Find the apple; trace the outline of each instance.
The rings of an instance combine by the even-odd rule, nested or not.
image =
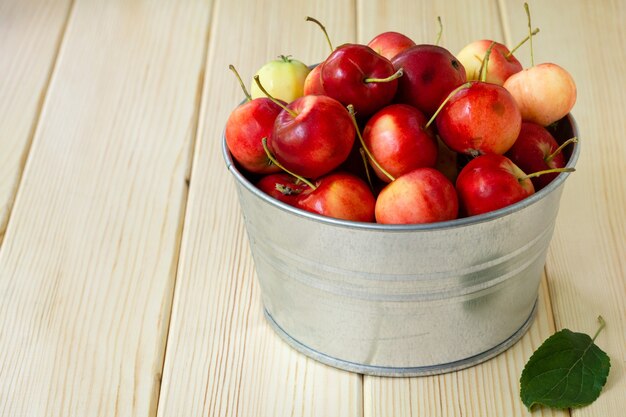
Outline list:
[[[398,87],[395,102],[412,105],[429,117],[434,114],[439,106],[452,90],[466,82],[466,74],[463,66],[447,49],[434,45],[423,44],[410,47],[394,57],[392,62],[395,69],[403,68],[404,74],[398,81]]]
[[[416,169],[396,179],[385,187],[380,193],[376,201],[375,210],[376,222],[384,224],[408,224],[429,223],[456,219],[458,212],[458,200],[454,186],[443,174],[433,168],[424,167]]]
[[[369,164],[367,160],[367,157],[362,155],[362,147],[359,142],[355,140],[353,147],[346,161],[337,168],[337,170],[355,175],[363,179],[367,179],[366,167],[366,163],[369,170]]]
[[[437,134],[437,160],[435,164],[435,168],[442,173],[453,183],[455,182],[459,172],[458,153],[450,149],[441,139]]]
[[[322,85],[321,74],[321,65],[317,65],[310,71],[305,80],[303,89],[304,95],[324,95],[325,93],[324,89]]]
[[[523,70],[511,76],[505,81],[504,86],[514,98],[520,110],[523,120],[533,122],[543,126],[551,124],[562,118],[570,112],[576,102],[577,92],[575,83],[571,75],[565,69],[554,63],[543,63]]]
[[[520,62],[512,55],[507,47],[500,43],[485,39],[472,42],[466,46],[457,54],[457,58],[465,68],[467,80],[480,80],[480,72],[483,65],[483,58],[492,43],[494,43],[486,74],[486,82],[502,85],[511,75],[521,71],[523,68]]]
[[[306,190],[298,197],[296,206],[304,210],[326,216],[346,220],[362,222],[373,222],[374,216],[375,198],[367,184],[361,179],[351,174],[340,172],[335,172],[315,180],[315,188]]]
[[[305,94],[326,94],[336,99],[345,105],[353,105],[360,116],[368,116],[391,101],[397,88],[396,79],[402,75],[402,70],[394,71],[388,59],[376,53],[368,46],[356,44],[345,44],[335,49],[324,25],[315,18],[307,17],[305,21],[311,21],[318,25],[325,37],[331,52],[326,60],[313,69],[312,73],[319,72],[319,76],[312,75],[306,79]]]
[[[263,149],[261,139],[271,134],[276,117],[283,109],[267,98],[258,98],[242,104],[231,112],[226,123],[225,132],[226,144],[233,158],[245,169],[250,172],[264,174],[276,172],[280,169],[271,163]]]
[[[521,169],[505,156],[493,154],[479,156],[468,163],[460,172],[456,182],[456,187],[461,205],[465,213],[470,216],[482,214],[508,206],[522,200],[535,192],[532,182]]]
[[[534,66],[532,31],[529,36],[530,40],[531,67],[523,70],[509,77],[503,85],[512,95],[518,104],[523,120],[533,122],[543,126],[551,124],[561,119],[571,111],[576,101],[577,92],[575,83],[571,75],[565,69],[554,63],[544,63]],[[531,27],[531,19],[528,4],[524,3],[525,10],[527,15],[529,31]]]
[[[285,107],[276,118],[273,130],[267,141],[268,147],[279,163],[290,171],[307,178],[316,178],[328,173],[345,161],[351,151],[355,138],[355,130],[350,115],[340,102],[325,95],[308,95],[295,100]]]
[[[420,111],[411,106],[403,104],[393,104],[383,108],[373,115],[367,123],[363,132],[363,138],[366,146],[375,160],[393,177],[398,177],[421,167],[434,167],[437,160],[437,144],[432,129],[425,127],[427,119]],[[379,178],[386,182],[391,182],[391,178],[380,170],[374,163],[373,166],[374,171]]]
[[[551,169],[565,167],[566,161],[562,151],[564,147],[578,140],[575,138],[570,139],[560,146],[548,130],[540,125],[530,122],[523,122],[521,128],[519,136],[512,147],[505,155],[521,169],[525,172],[534,172]],[[537,191],[543,188],[556,177],[559,173],[551,173],[535,177],[531,179],[535,189]]]
[[[267,63],[260,68],[255,75],[259,77],[263,85],[269,94],[275,98],[288,103],[302,96],[305,79],[311,70],[305,64],[288,56],[281,55],[277,60],[273,60]],[[265,97],[265,93],[258,88],[257,84],[253,80],[251,88],[251,94],[252,98]]]
[[[394,67],[389,60],[381,56],[367,46],[356,44],[344,44],[333,51],[327,59],[321,64],[321,74],[322,86],[327,95],[346,105],[352,104],[359,115],[364,117],[373,113],[391,102],[396,92],[398,84],[397,78],[402,78],[403,69],[394,70]]]
[[[373,38],[367,45],[380,55],[391,61],[396,55],[410,47],[415,46],[415,42],[405,35],[394,31],[389,31],[380,34]]]
[[[275,120],[282,109],[279,105],[267,98],[250,99],[251,98],[234,66],[228,66],[238,79],[247,100],[230,113],[225,126],[225,137],[227,146],[233,158],[246,170],[253,173],[266,174],[276,172],[280,169],[271,163],[264,150],[261,140],[272,133]]]
[[[506,89],[495,84],[475,81],[469,83],[468,87],[461,88],[451,95],[436,117],[436,123],[440,137],[449,147],[455,151],[473,156],[490,153],[503,154],[512,146],[518,135],[521,127],[521,114],[514,99]]]
[[[305,183],[286,173],[276,173],[262,177],[256,184],[257,188],[274,198],[285,203],[295,207],[300,196],[304,192],[311,188]]]

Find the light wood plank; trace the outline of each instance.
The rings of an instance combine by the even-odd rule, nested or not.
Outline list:
[[[519,397],[519,378],[525,362],[544,339],[554,332],[554,324],[551,315],[549,299],[544,290],[539,306],[537,317],[527,334],[513,347],[503,354],[485,363],[463,371],[432,377],[398,379],[374,377],[364,377],[364,416],[394,416],[398,415],[417,416],[512,416],[529,415]],[[359,17],[360,41],[366,42],[378,33],[388,30],[400,31],[413,38],[416,43],[433,43],[437,32],[436,16],[442,16],[444,30],[441,44],[455,54],[470,41],[486,38],[511,44],[511,36],[502,29],[500,9],[496,1],[465,2],[459,1],[436,4],[427,1],[405,2],[397,0],[380,3],[359,1]],[[568,415],[567,412],[547,412],[543,415]]]
[[[62,0],[54,2],[39,0],[26,1],[0,1],[0,98],[0,177],[0,243],[2,242],[8,220],[40,111],[71,7],[71,0]]]
[[[577,82],[578,98],[573,111],[580,129],[582,153],[575,173],[570,178],[563,195],[555,232],[547,262],[547,272],[557,328],[567,328],[593,335],[597,326],[596,318],[600,313],[608,323],[607,328],[596,341],[612,358],[612,367],[607,385],[599,399],[590,406],[573,411],[572,416],[622,416],[626,407],[626,373],[624,367],[626,360],[626,190],[623,183],[626,172],[626,144],[623,139],[626,109],[624,90],[626,83],[626,63],[624,22],[626,18],[626,5],[623,1],[589,2],[562,1],[545,2],[530,1],[533,24],[540,27],[541,32],[534,41],[535,63],[555,62],[568,70]],[[520,1],[505,1],[511,33],[522,33],[526,26],[526,17]],[[527,66],[531,63],[527,49],[521,57]]]
[[[361,377],[324,366],[295,352],[274,334],[263,317],[259,291],[233,183],[221,157],[221,133],[229,113],[243,97],[239,86],[226,67],[234,63],[244,77],[250,78],[259,66],[280,54],[289,54],[308,63],[320,62],[328,53],[327,45],[318,27],[304,21],[306,15],[315,16],[326,24],[335,45],[355,40],[354,9],[351,1],[332,2],[248,1],[245,7],[226,0],[215,3],[200,130],[194,166],[168,343],[158,416],[182,416],[360,416],[362,412]]]
[[[377,34],[387,31],[398,31],[410,37],[415,43],[434,43],[439,29],[436,16],[442,17],[443,31],[440,45],[455,54],[468,43],[472,40],[491,38],[498,41],[506,40],[500,28],[500,18],[498,5],[495,0],[482,0],[474,2],[452,1],[443,2],[394,0],[393,1],[375,2],[364,0],[357,0],[358,30],[358,42],[367,43]]]
[[[197,118],[197,100],[205,57],[209,4],[202,1],[178,2],[174,1],[144,2],[78,0],[74,7],[15,204],[0,255],[0,416],[154,416],[156,409],[187,189],[186,184]]]

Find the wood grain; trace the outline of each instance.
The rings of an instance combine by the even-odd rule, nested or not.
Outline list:
[[[622,1],[608,1],[601,3],[557,1],[549,3],[534,1],[530,3],[533,25],[542,28],[534,43],[535,63],[554,62],[566,68],[577,82],[578,96],[573,112],[579,126],[581,139],[581,154],[576,172],[569,179],[561,201],[561,207],[547,263],[547,275],[557,328],[567,328],[593,335],[597,327],[596,317],[601,314],[609,325],[595,342],[611,356],[612,366],[607,384],[599,399],[589,407],[573,410],[572,416],[623,416],[626,387],[626,190],[622,183],[626,170],[626,144],[623,139],[626,109],[626,96],[622,93],[626,82],[625,30],[623,23],[626,19],[626,4]],[[506,8],[511,32],[522,33],[526,26],[526,17],[520,1],[506,1]],[[526,65],[530,64],[528,47],[521,56]]]
[[[474,2],[453,1],[435,2],[422,0],[416,1],[394,0],[379,2],[375,2],[364,0],[357,0],[358,32],[358,42],[368,43],[377,34],[387,31],[398,31],[405,34],[418,44],[435,42],[439,28],[437,21],[437,15],[442,18],[443,30],[440,45],[455,54],[471,40],[487,38],[502,40],[504,36],[500,28],[500,21],[499,8],[495,0],[482,0]]]
[[[155,416],[187,188],[186,183],[197,118],[196,98],[204,64],[209,7],[205,2],[143,2],[78,0],[74,7],[32,146],[0,256],[0,416]]]
[[[310,63],[320,62],[330,52],[318,27],[303,20],[309,14],[325,23],[335,45],[354,41],[367,42],[382,30],[403,31],[419,43],[434,41],[437,31],[436,16],[443,16],[443,45],[454,53],[472,39],[489,38],[513,44],[527,34],[523,0],[431,1],[417,0],[311,2],[244,0],[151,1],[147,0],[0,0],[0,241],[0,344],[0,417],[55,416],[263,416],[568,416],[571,412],[540,409],[528,414],[519,398],[519,376],[526,361],[543,340],[562,327],[593,334],[598,313],[609,323],[596,342],[612,357],[611,375],[601,397],[591,406],[571,411],[572,416],[621,416],[626,406],[626,209],[624,120],[626,73],[626,3],[620,0],[531,2],[533,25],[542,28],[534,42],[536,62],[553,61],[566,67],[578,82],[578,101],[573,112],[580,129],[582,154],[575,173],[568,178],[540,290],[539,312],[531,329],[512,349],[481,365],[455,373],[421,378],[369,378],[326,367],[292,350],[272,332],[262,314],[261,297],[232,179],[221,157],[221,135],[227,116],[243,96],[227,68],[232,62],[248,80],[259,66],[282,53]],[[525,65],[530,64],[528,44],[516,54]]]
[[[53,2],[41,0],[27,1],[0,1],[0,98],[0,178],[0,243],[2,242],[11,210],[39,115],[48,86],[71,7],[71,0]]]
[[[297,353],[280,340],[269,327],[263,316],[259,291],[232,179],[225,166],[221,153],[221,133],[229,113],[243,97],[236,81],[228,69],[228,64],[235,64],[244,78],[250,79],[258,67],[280,54],[289,54],[307,63],[320,62],[330,51],[318,27],[304,21],[307,14],[320,19],[327,27],[335,45],[355,40],[354,9],[351,1],[301,3],[289,1],[271,2],[249,1],[243,13],[241,6],[227,0],[218,0],[214,11],[200,126],[184,232],[158,416],[334,416],[349,417],[362,415],[361,377],[324,366]]]

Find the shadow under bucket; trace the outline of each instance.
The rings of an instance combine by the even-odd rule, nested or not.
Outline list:
[[[554,227],[564,183],[569,173],[560,173],[548,186],[516,204],[486,214],[438,223],[417,225],[386,225],[345,221],[321,216],[289,206],[259,191],[234,163],[223,139],[224,159],[234,178],[259,281],[267,319],[279,335],[298,351],[323,363],[342,369],[371,375],[398,376],[430,375],[458,370],[480,363],[506,350],[526,332],[533,319],[542,271]],[[569,115],[560,121],[552,133],[559,143],[579,134],[574,119]],[[567,148],[568,167],[574,167],[579,154],[579,143]]]

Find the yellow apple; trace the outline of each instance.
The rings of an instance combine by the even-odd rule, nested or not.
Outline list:
[[[260,81],[263,86],[272,97],[289,103],[302,96],[303,96],[304,81],[311,70],[305,64],[288,56],[280,55],[279,59],[271,61],[261,67],[256,73],[259,77]],[[266,96],[254,81],[251,83],[251,95],[253,99]]]
[[[577,94],[576,86],[572,77],[564,68],[552,63],[542,63],[519,72],[512,75],[505,81],[503,86],[509,91],[517,103],[524,121],[529,121],[545,126],[559,120],[570,112],[575,103]]]

